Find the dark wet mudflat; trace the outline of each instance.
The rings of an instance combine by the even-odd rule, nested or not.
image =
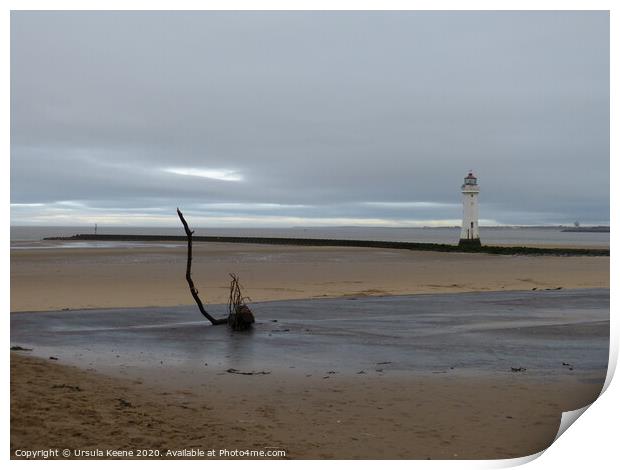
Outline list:
[[[55,357],[62,363],[111,372],[176,370],[190,376],[196,370],[224,373],[231,368],[241,372],[262,371],[301,374],[422,374],[525,374],[532,377],[561,378],[570,376],[587,381],[603,379],[606,373],[609,342],[609,289],[585,289],[579,290],[496,292],[279,301],[250,304],[258,321],[252,332],[234,333],[224,326],[211,326],[200,314],[195,306],[92,310],[11,314],[11,345],[33,349],[28,354],[46,358]],[[226,316],[226,306],[209,306],[214,316]]]

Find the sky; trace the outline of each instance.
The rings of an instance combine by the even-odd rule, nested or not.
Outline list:
[[[481,225],[609,224],[609,17],[607,12],[67,12],[11,12],[11,225],[178,226],[175,210],[179,206],[195,226],[234,227],[349,226],[389,226],[402,227],[461,225],[460,185],[470,169],[479,177]]]

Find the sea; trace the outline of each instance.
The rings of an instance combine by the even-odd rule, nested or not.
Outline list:
[[[194,228],[196,236],[282,237],[299,238],[369,240],[415,242],[458,244],[460,227],[427,227],[403,228],[381,227],[292,227],[290,228]],[[563,232],[563,227],[502,227],[480,227],[481,243],[489,245],[542,246],[609,248],[610,242],[610,232]],[[173,247],[183,245],[175,242],[129,242],[107,241],[43,241],[47,237],[65,237],[77,234],[94,234],[94,226],[10,226],[11,250],[30,249],[140,247],[144,246]],[[174,235],[185,236],[182,227],[128,227],[98,226],[97,234],[158,235]]]

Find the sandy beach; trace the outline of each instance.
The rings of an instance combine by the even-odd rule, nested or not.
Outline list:
[[[121,348],[94,350],[86,360],[86,348],[73,345],[70,354],[52,346],[11,354],[11,450],[51,448],[134,450],[140,448],[177,451],[188,449],[286,450],[286,458],[434,458],[509,458],[532,454],[546,448],[556,435],[562,410],[578,409],[596,399],[602,385],[601,369],[589,373],[587,367],[574,376],[557,359],[557,370],[549,374],[528,363],[528,374],[511,374],[508,362],[498,374],[468,372],[384,373],[380,365],[356,374],[355,349],[334,356],[334,365],[350,364],[347,374],[336,367],[332,375],[324,362],[304,362],[302,351],[295,370],[274,362],[268,375],[243,375],[226,372],[225,361],[213,368],[178,357],[176,364],[184,364],[188,375],[196,367],[207,370],[200,383],[189,383],[171,373],[178,369],[165,348],[160,352],[166,373],[144,373],[139,363],[127,363],[132,353]],[[229,272],[237,272],[252,301],[292,299],[369,299],[396,294],[442,293],[540,290],[543,295],[556,295],[544,289],[609,287],[609,257],[533,257],[350,248],[279,247],[255,245],[197,244],[193,272],[202,297],[209,305],[227,301]],[[141,247],[137,248],[14,250],[11,257],[12,314],[27,320],[28,311],[157,306],[152,314],[156,320],[167,306],[185,305],[190,317],[209,330],[194,309],[184,280],[185,247]],[[241,349],[223,338],[207,341],[223,361],[241,360],[245,366],[268,356],[271,324],[286,335],[313,334],[306,328],[262,318],[257,328],[266,346],[254,339]],[[579,304],[573,320],[566,319],[569,330],[532,329],[533,339],[570,334],[571,322],[579,320]],[[107,317],[90,311],[60,313],[64,315],[95,316],[105,327]],[[574,330],[577,338],[589,338],[598,327]],[[291,340],[279,335],[276,359]],[[309,336],[305,344],[323,343],[328,336]],[[171,342],[163,338],[157,344],[184,344],[180,335]],[[48,351],[59,351],[60,360],[48,359]],[[424,356],[407,352],[414,365]],[[340,327],[336,329],[346,343],[350,335]],[[140,347],[132,341],[122,342],[129,348]],[[251,346],[264,348],[252,356]],[[80,339],[79,329],[70,336]],[[120,332],[133,335],[131,328]]]
[[[203,244],[196,243],[194,249],[193,276],[203,300],[209,303],[222,303],[228,301],[229,272],[239,273],[246,294],[254,301],[327,297],[388,295],[424,293],[537,289],[552,288],[588,288],[609,286],[609,257],[513,256],[356,248],[277,246],[209,243]],[[192,304],[185,280],[185,246],[174,247],[29,249],[11,251],[11,312],[110,307],[168,306]]]
[[[199,449],[262,450],[273,447],[285,450],[287,458],[467,459],[508,458],[529,455],[544,449],[552,442],[558,429],[561,410],[581,408],[597,396],[601,386],[571,381],[568,394],[565,382],[543,382],[520,377],[497,379],[414,378],[397,380],[361,375],[354,378],[340,378],[295,380],[266,376],[220,375],[204,390],[180,389],[170,382],[167,387],[153,388],[135,380],[113,378],[44,360],[28,358],[21,353],[11,355],[11,450],[44,448],[95,449],[159,449],[164,457],[167,450]]]

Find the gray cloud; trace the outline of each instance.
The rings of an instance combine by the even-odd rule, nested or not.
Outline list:
[[[111,223],[176,224],[174,209],[179,204],[212,225],[408,224],[451,223],[460,219],[459,188],[466,170],[475,169],[481,182],[481,217],[492,223],[521,224],[570,223],[609,223],[609,16],[604,12],[15,12],[11,15],[11,181],[12,223],[69,224],[105,220]]]

